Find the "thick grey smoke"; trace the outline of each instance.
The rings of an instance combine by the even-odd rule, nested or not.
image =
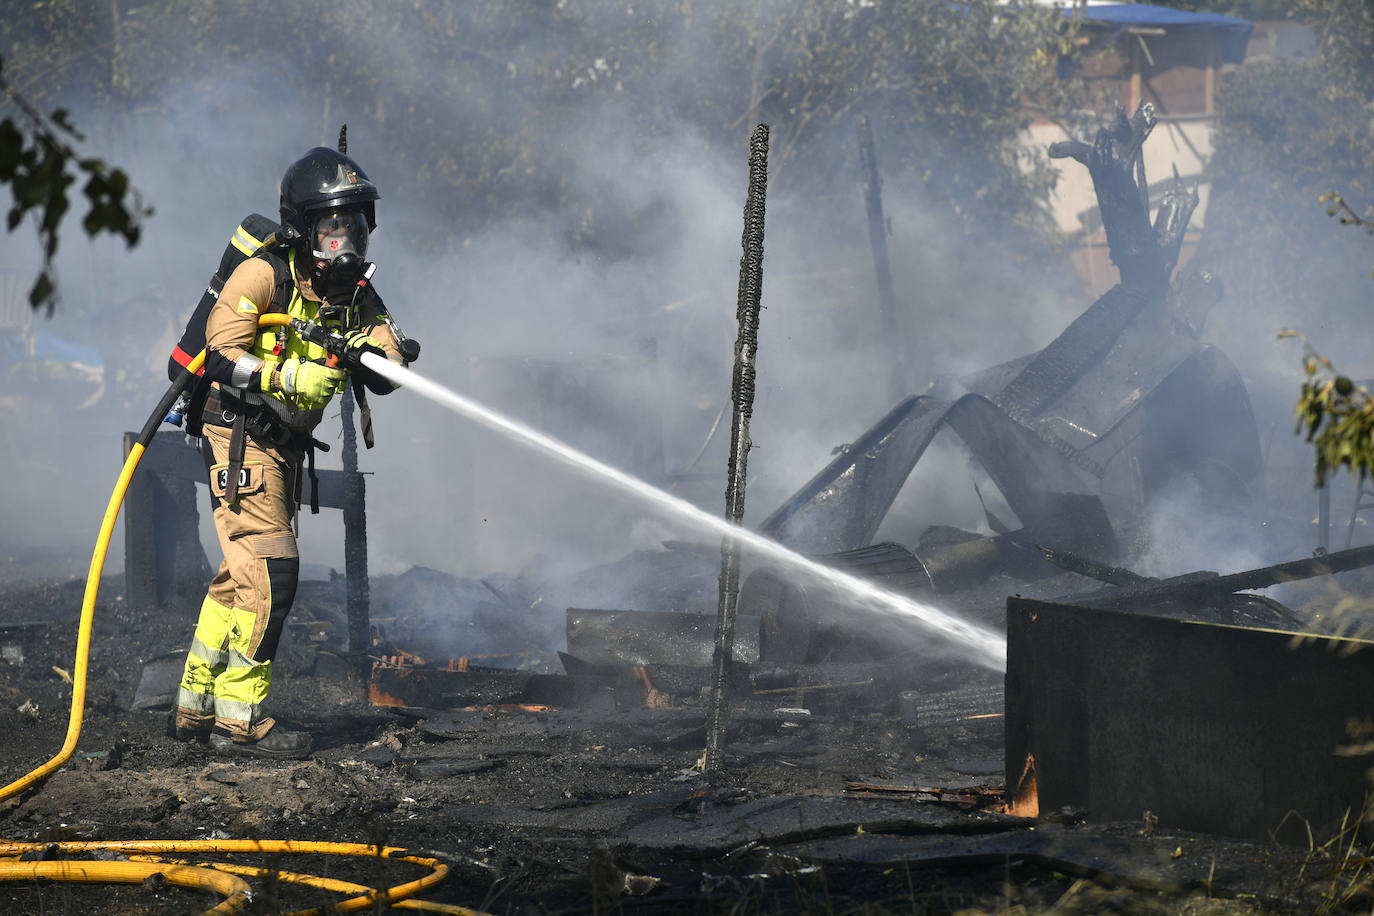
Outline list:
[[[73,118],[94,138],[116,137],[109,150],[158,211],[132,253],[107,240],[89,242],[69,219],[58,264],[65,299],[43,332],[99,347],[107,387],[98,408],[75,411],[46,391],[24,392],[52,411],[32,428],[6,430],[7,445],[23,458],[5,483],[0,512],[13,521],[3,543],[78,548],[92,541],[120,462],[119,435],[138,428],[164,386],[164,359],[237,221],[250,210],[275,215],[277,176],[309,146],[333,144],[339,123],[350,122],[350,151],[383,189],[371,256],[381,266],[376,282],[404,329],[425,345],[417,370],[710,508],[723,505],[735,297],[749,127],[741,123],[737,148],[724,151],[666,112],[649,135],[639,130],[639,99],[614,96],[549,114],[548,146],[557,150],[571,196],[612,193],[625,213],[648,214],[628,258],[568,244],[585,214],[551,205],[536,216],[492,220],[476,233],[460,229],[433,211],[406,170],[420,166],[384,156],[385,138],[369,135],[370,112],[325,105],[307,91],[270,91],[249,60],[240,71],[217,71],[168,95],[164,109],[122,119],[88,99],[72,99]],[[379,445],[360,459],[368,477],[369,549],[373,574],[424,566],[464,576],[517,571],[539,562],[572,570],[694,535],[646,515],[641,508],[401,393],[372,400]],[[834,160],[854,163],[850,184],[837,181],[826,196],[782,192],[770,199],[764,262],[764,296],[746,522],[760,520],[896,403],[888,378],[858,167],[852,151],[836,150]],[[911,392],[1042,348],[1091,301],[1071,277],[1053,288],[1030,288],[1007,241],[991,228],[974,251],[950,231],[915,181],[892,170],[885,174],[884,197]],[[1220,306],[1206,335],[1242,366],[1248,384],[1270,396],[1257,403],[1258,423],[1270,455],[1294,454],[1283,398],[1296,387],[1298,359],[1271,339],[1280,327],[1301,322],[1279,303],[1251,301]],[[942,439],[919,467],[884,533],[909,543],[930,523],[985,527],[965,454]],[[1238,525],[1160,559],[1151,573],[1249,563],[1267,552],[1238,543],[1251,529]],[[328,511],[301,519],[306,569],[342,568],[342,524]],[[678,82],[681,105],[709,74],[692,65],[696,35],[682,35],[664,47],[664,83]],[[436,96],[428,101],[446,130],[482,129],[493,122],[484,99]],[[1186,493],[1156,511],[1161,533],[1189,526]],[[5,237],[5,265],[34,264],[35,247],[23,232]],[[496,59],[544,39],[521,33],[485,50]],[[1269,491],[1309,493],[1307,477],[1267,480]],[[307,74],[276,73],[271,86],[308,86]],[[884,147],[884,120],[874,120],[880,162],[896,160]],[[411,35],[367,36],[395,42],[400,69]],[[1070,162],[1062,180],[1087,182],[1087,171]],[[336,420],[320,436],[337,441]],[[263,99],[253,105],[206,100]],[[494,75],[491,96],[507,91]],[[338,467],[337,448],[321,464]],[[120,564],[118,537],[109,568]]]

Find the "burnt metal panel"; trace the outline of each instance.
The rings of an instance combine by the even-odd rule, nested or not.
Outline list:
[[[1052,441],[1064,443],[1100,467],[1104,500],[1119,498],[1130,504],[1150,495],[1178,470],[1209,474],[1208,486],[1250,486],[1261,472],[1258,433],[1247,391],[1237,369],[1224,353],[1187,336],[1162,332],[1156,324],[1142,322],[1125,327],[1104,357],[1091,364],[1065,388],[1033,392],[1021,406],[1035,408],[1024,415],[1024,422]],[[1031,354],[961,380],[968,389],[1003,402],[1013,391],[1012,382],[1024,379],[1041,354]]]
[[[1217,625],[1009,598],[1006,691],[1006,769],[1008,794],[1016,811],[1082,809],[1092,822],[1139,821],[1150,811],[1160,826],[1255,839],[1306,843],[1308,824],[1318,840],[1335,836],[1347,811],[1358,817],[1364,803],[1368,757],[1351,756],[1350,722],[1370,722],[1374,708],[1374,642]]]
[[[920,396],[904,401],[845,450],[760,525],[760,532],[795,549],[817,553],[848,551],[870,544],[893,501],[934,436],[945,424],[956,433],[992,478],[1023,525],[1040,537],[1060,543],[1084,529],[1079,517],[1085,512],[1103,517],[1102,509],[1090,506],[1096,500],[1084,476],[1073,468],[1070,457],[1006,415],[988,399],[971,393],[952,403]],[[1111,544],[1079,544],[1079,548],[1111,553]]]
[[[1107,291],[1029,362],[992,400],[1010,416],[1023,423],[1028,422],[1067,391],[1090,369],[1101,362],[1126,328],[1146,306],[1163,298],[1163,290],[1143,288],[1122,283]]]
[[[1140,487],[1146,500],[1181,471],[1201,476],[1212,497],[1241,499],[1262,473],[1258,431],[1247,391],[1237,368],[1221,351],[1186,338],[1133,327],[1122,334],[1111,352],[1038,416],[1031,425],[1042,432],[1079,449],[1103,466],[1103,490]],[[1115,479],[1122,475],[1140,478],[1127,485]],[[1139,468],[1130,473],[1124,468],[1134,463]]]
[[[714,650],[716,615],[669,612],[569,608],[566,613],[566,633],[568,653],[591,665],[647,665],[662,664],[710,667]],[[759,659],[760,617],[742,614],[737,619],[732,656],[739,662],[752,663]]]
[[[1045,404],[1037,415],[1041,422],[1052,424],[1053,430],[1078,448],[1087,448],[1110,431],[1135,409],[1168,377],[1203,348],[1197,341],[1178,335],[1162,333],[1155,329],[1133,326],[1124,331],[1104,358],[1090,368],[1056,399]]]
[[[760,524],[760,532],[794,549],[819,553],[855,549],[869,543],[913,468],[942,423],[949,403],[931,397],[912,397],[902,401],[854,442],[843,447],[841,453]]]

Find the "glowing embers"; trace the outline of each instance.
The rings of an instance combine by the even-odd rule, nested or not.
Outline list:
[[[448,659],[441,665],[427,665],[417,656],[404,652],[384,656],[373,664],[368,685],[369,701],[375,706],[451,709],[483,708],[495,712],[542,712],[554,705],[566,705],[576,701],[575,684],[565,676],[474,665],[469,658]]]

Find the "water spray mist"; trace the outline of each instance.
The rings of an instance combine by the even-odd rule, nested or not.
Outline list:
[[[818,563],[770,539],[711,514],[640,479],[604,463],[556,439],[489,408],[407,368],[401,367],[376,354],[366,353],[360,357],[363,365],[395,384],[404,387],[460,415],[466,417],[633,496],[663,513],[704,533],[732,538],[761,556],[798,571],[872,609],[906,618],[952,644],[961,654],[978,664],[997,671],[1005,670],[1006,640],[1002,635],[934,607],[891,592],[866,581]]]

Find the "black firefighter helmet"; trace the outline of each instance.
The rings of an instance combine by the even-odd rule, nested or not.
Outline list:
[[[380,196],[376,187],[357,164],[347,156],[326,147],[316,147],[287,168],[281,182],[280,213],[286,236],[297,249],[298,257],[308,258],[310,280],[316,292],[327,298],[344,292],[362,277],[365,264],[368,233],[376,229],[375,202]]]

